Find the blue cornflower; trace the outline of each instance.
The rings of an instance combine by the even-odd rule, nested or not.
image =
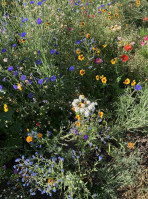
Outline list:
[[[22,32],[21,35],[21,37],[25,37],[26,36],[26,32]]]
[[[6,49],[2,49],[3,54],[5,51],[6,53]]]
[[[19,74],[17,71],[13,71],[13,75],[16,76]]]
[[[37,60],[36,63],[38,65],[42,64],[42,61],[41,60]]]
[[[53,54],[57,51],[54,49],[53,49],[49,51],[51,52],[49,53]]]
[[[28,96],[29,98],[33,98],[34,94],[32,93],[28,93]]]
[[[99,161],[103,160],[102,159],[102,156],[99,156]]]
[[[26,80],[27,76],[26,78],[26,75],[22,75],[21,78],[22,81]]]
[[[56,79],[57,78],[53,75],[52,77],[51,75],[51,81],[55,81]]]
[[[135,89],[138,91],[142,89],[141,85],[135,85]]]
[[[16,44],[13,44],[12,47],[16,47]]]
[[[14,69],[13,66],[9,66],[8,69],[8,71],[12,71]]]
[[[41,24],[42,22],[42,21],[39,17],[37,20],[37,24]]]
[[[82,41],[78,40],[77,39],[76,44],[80,44],[81,42]]]
[[[69,69],[69,71],[73,71],[74,69],[74,67],[72,65]]]
[[[0,87],[0,92],[2,90],[3,86],[1,84]]]
[[[43,79],[39,79],[38,82],[38,84],[42,84],[43,83]]]
[[[41,5],[43,3],[41,1],[37,3],[37,5]]]
[[[34,4],[34,1],[30,1],[30,4]]]
[[[41,52],[42,51],[38,50],[38,54],[41,54]]]
[[[13,87],[16,91],[17,89],[17,85],[13,85]]]
[[[83,137],[86,141],[88,139],[88,135],[84,135]]]
[[[5,82],[6,81],[6,77],[5,77],[1,80]]]

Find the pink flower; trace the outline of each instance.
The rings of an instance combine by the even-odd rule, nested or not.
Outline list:
[[[144,46],[145,45],[143,41],[140,42],[141,46]]]
[[[144,36],[144,41],[147,41],[148,39],[148,34],[145,38]]]
[[[102,63],[102,59],[101,58],[97,58],[96,61],[97,65],[98,64]]]

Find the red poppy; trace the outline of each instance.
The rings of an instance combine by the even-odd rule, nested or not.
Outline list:
[[[124,54],[121,56],[123,62],[126,62],[128,60],[128,56]]]
[[[132,50],[132,46],[130,45],[126,45],[128,46],[124,46],[125,51]]]
[[[146,16],[145,18],[144,16],[143,21],[147,21],[148,19]]]
[[[40,126],[40,123],[36,123],[36,126]]]

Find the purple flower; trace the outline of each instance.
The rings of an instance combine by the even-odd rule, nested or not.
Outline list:
[[[69,69],[69,71],[73,71],[74,69],[74,67],[72,65]]]
[[[26,80],[27,76],[26,78],[26,75],[22,75],[21,78],[22,81]]]
[[[2,49],[3,54],[5,51],[6,53],[6,49]]]
[[[78,40],[77,39],[76,44],[80,44],[81,42],[82,41]]]
[[[16,168],[14,171],[14,174],[17,174],[18,170]]]
[[[37,20],[37,24],[41,24],[42,22],[42,21],[39,17]]]
[[[26,32],[22,32],[24,33],[21,33],[21,37],[25,37],[26,36]]]
[[[0,92],[2,90],[3,86],[1,84],[0,87]]]
[[[83,137],[86,141],[88,139],[88,135],[84,135]]]
[[[14,69],[13,66],[9,66],[8,69],[8,71],[12,71]]]
[[[36,63],[38,65],[42,64],[42,61],[41,60],[37,60]]]
[[[30,1],[30,4],[34,4],[34,1]]]
[[[137,91],[141,90],[142,89],[141,85],[136,85],[135,88]]]
[[[2,168],[5,169],[6,169],[6,165],[3,165]]]
[[[53,54],[57,51],[54,49],[53,49],[49,51],[51,52],[49,53]]]
[[[33,98],[34,94],[32,93],[28,93],[28,96],[29,98]]]
[[[13,71],[13,75],[16,76],[19,74],[17,71]]]
[[[12,47],[16,47],[16,44],[13,44]]]
[[[57,78],[53,75],[52,77],[51,75],[51,81],[55,81],[56,79]]]
[[[43,79],[39,79],[38,82],[38,84],[42,84],[43,83]]]
[[[16,91],[17,89],[17,85],[13,85],[13,87]]]
[[[5,77],[1,80],[5,82],[6,81],[6,77]]]

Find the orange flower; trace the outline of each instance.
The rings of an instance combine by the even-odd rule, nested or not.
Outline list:
[[[144,16],[143,21],[147,21],[148,19],[146,16],[145,18]]]
[[[31,136],[27,136],[26,141],[29,142],[27,143],[32,142],[32,137]]]
[[[90,34],[88,32],[86,35],[86,38],[90,38]]]
[[[48,180],[48,185],[49,183],[52,187],[53,186],[54,180],[53,178],[49,179]]]
[[[80,74],[82,77],[85,73],[85,70],[81,69],[83,70],[80,70]]]
[[[78,58],[80,61],[84,60],[84,56],[83,55],[79,55]]]
[[[100,112],[98,113],[101,118],[102,118],[104,113],[102,112]]]
[[[39,133],[38,136],[38,138],[42,138],[43,134],[41,133]]]
[[[77,49],[76,52],[76,54],[80,54],[81,53],[79,49]]]
[[[77,122],[76,120],[75,124],[76,126],[80,126],[80,122]]]
[[[136,148],[135,147],[133,143],[131,142],[129,142],[127,146],[127,148],[132,149]]]

